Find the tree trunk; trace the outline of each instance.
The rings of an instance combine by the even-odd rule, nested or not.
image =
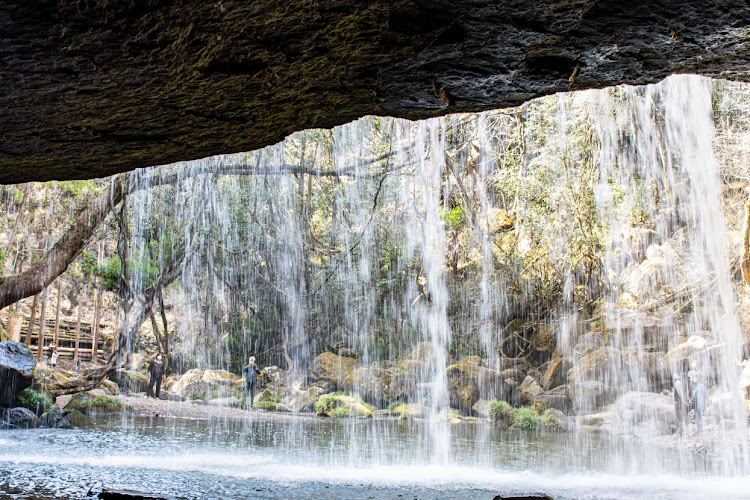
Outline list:
[[[741,261],[741,269],[743,278],[746,284],[750,286],[750,200],[747,200],[745,207],[745,219],[743,233],[743,251]]]
[[[35,320],[38,303],[39,294],[35,294],[33,299],[31,312],[30,316],[26,335],[24,343],[28,346],[30,346],[34,325],[34,320]]]
[[[78,302],[77,307],[77,312],[76,333],[74,349],[74,356],[73,360],[74,364],[77,364],[79,356],[80,331],[81,319],[81,309],[80,302]]]
[[[163,354],[162,347],[161,336],[153,311],[153,307],[151,307],[149,312],[149,316],[157,347],[158,353],[164,357],[164,352]]]
[[[69,228],[39,262],[32,265],[27,271],[10,276],[0,277],[0,310],[19,300],[39,293],[68,268],[88,241],[94,231],[107,215],[121,200],[127,184],[127,177],[119,176],[113,180],[111,187],[90,203],[81,213]]]
[[[47,289],[48,288],[44,288],[42,292],[42,300],[40,318],[40,325],[39,329],[38,338],[36,358],[38,363],[42,363],[43,358],[45,329],[46,315]]]
[[[165,371],[169,368],[170,362],[170,347],[168,331],[168,324],[165,310],[164,306],[163,293],[163,288],[160,287],[158,291],[158,297],[161,314],[162,323],[163,323],[164,334],[162,338],[163,342],[163,346],[162,350],[164,354],[164,367]]]
[[[103,291],[101,287],[101,281],[99,278],[96,292],[95,303],[94,322],[92,326],[92,339],[91,362],[97,364],[98,348],[99,326],[100,322],[100,316],[101,312]]]
[[[54,336],[53,344],[57,347],[59,344],[59,337],[60,315],[61,303],[62,295],[61,282],[62,281],[58,280],[57,287],[57,297],[55,317]]]

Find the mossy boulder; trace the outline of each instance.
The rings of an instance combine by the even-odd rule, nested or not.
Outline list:
[[[416,391],[416,378],[410,375],[397,373],[390,370],[374,367],[362,367],[353,371],[343,383],[343,389],[349,392],[357,393],[367,402],[381,408],[385,407],[394,401],[405,399]]]
[[[143,373],[134,370],[120,369],[116,371],[116,380],[120,389],[127,392],[135,393],[146,392],[149,384],[149,377]]]
[[[115,396],[120,394],[119,388],[116,383],[112,381],[107,379],[102,382],[99,387],[103,390],[109,395]]]
[[[560,356],[556,356],[539,368],[543,375],[540,381],[539,381],[543,388],[548,389],[566,384],[569,370],[574,366],[569,358]]]
[[[529,375],[523,381],[519,387],[520,395],[520,399],[521,403],[527,405],[533,403],[534,399],[543,392],[543,389],[536,379]]]
[[[335,418],[356,417],[372,417],[372,410],[358,397],[340,392],[335,392],[321,396],[315,404],[315,410],[318,415],[323,415]]]
[[[340,356],[329,352],[324,352],[315,358],[310,365],[308,372],[308,376],[311,381],[328,383],[337,388],[342,387],[343,383],[356,368],[357,364],[357,360],[353,358]]]
[[[252,404],[254,409],[262,410],[274,412],[282,412],[287,413],[292,412],[292,409],[286,405],[280,402],[265,400],[261,401],[258,401]]]
[[[506,399],[512,397],[513,387],[503,379],[498,371],[476,365],[464,363],[458,363],[447,367],[446,372],[449,383],[449,390],[451,405],[467,414],[471,412],[472,406],[480,399]]]
[[[557,342],[556,332],[553,326],[548,324],[542,323],[534,326],[534,330],[530,342],[530,348],[533,357],[530,361],[535,365],[548,361],[552,356],[555,350]]]
[[[573,366],[568,374],[568,382],[572,385],[587,381],[597,381],[608,385],[613,384],[618,381],[617,376],[621,369],[622,364],[621,353],[613,347],[603,347],[583,355],[582,357],[574,361]]]
[[[109,396],[93,396],[87,393],[76,393],[65,406],[65,410],[75,410],[88,415],[93,413],[104,412],[120,412],[125,410],[124,406],[118,398]]]
[[[84,427],[88,425],[90,421],[87,415],[77,410],[67,409],[55,409],[45,414],[42,418],[42,426],[46,427],[63,428],[73,428]]]
[[[421,417],[425,417],[430,414],[430,409],[423,405],[414,403],[410,404],[402,403],[390,409],[390,414],[398,417],[398,421],[408,420]]]
[[[202,371],[198,369],[194,369],[188,371],[180,377],[178,381],[171,386],[170,391],[180,395],[190,400],[201,400],[205,401],[218,398],[233,397],[240,397],[242,393],[234,387],[237,381],[237,376],[223,370],[212,370]]]

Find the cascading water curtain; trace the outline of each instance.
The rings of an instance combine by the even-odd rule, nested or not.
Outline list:
[[[722,209],[722,187],[713,153],[712,87],[708,79],[673,77],[659,85],[564,94],[534,101],[516,109],[411,122],[404,120],[368,117],[330,131],[305,131],[264,150],[133,172],[127,201],[125,242],[120,248],[130,286],[125,318],[142,319],[148,307],[141,298],[167,293],[174,317],[178,343],[171,347],[176,368],[221,368],[237,373],[251,353],[281,367],[301,386],[313,356],[328,350],[357,360],[357,369],[328,388],[357,393],[379,408],[400,400],[423,405],[430,419],[431,459],[439,464],[451,461],[451,430],[435,417],[451,406],[470,413],[473,401],[462,401],[448,373],[474,378],[475,399],[501,398],[532,406],[537,401],[518,387],[528,374],[550,401],[558,401],[580,423],[592,412],[615,414],[601,429],[616,435],[653,433],[655,439],[669,440],[672,430],[657,422],[662,408],[646,402],[671,389],[674,375],[699,360],[711,400],[712,435],[727,441],[715,471],[732,475],[747,470],[747,441],[728,442],[747,435],[745,405],[737,390],[737,360],[741,355],[741,337]],[[387,376],[404,382],[378,387],[372,381]]]

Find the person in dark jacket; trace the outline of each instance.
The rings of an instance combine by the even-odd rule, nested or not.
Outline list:
[[[687,388],[678,372],[673,375],[673,387],[672,392],[675,411],[678,424],[678,430],[680,435],[683,435],[689,418],[688,411],[688,395]]]
[[[162,361],[162,355],[158,354],[156,358],[151,363],[149,368],[150,380],[147,392],[147,396],[150,397],[154,394],[153,390],[155,385],[155,398],[159,398],[161,385],[164,374],[164,365]]]
[[[257,382],[257,376],[262,372],[256,364],[255,356],[250,356],[248,364],[243,369],[242,373],[245,380],[245,395],[249,405],[252,406]]]

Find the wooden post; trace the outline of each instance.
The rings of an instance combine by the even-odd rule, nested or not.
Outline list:
[[[30,316],[26,335],[24,343],[29,347],[31,343],[31,338],[33,331],[35,318],[37,309],[39,294],[35,294],[33,298],[32,307]]]
[[[43,358],[45,328],[46,317],[45,316],[46,311],[47,293],[47,288],[45,287],[42,292],[42,301],[40,317],[40,326],[38,335],[37,352],[36,358],[38,363],[41,363]]]
[[[55,347],[59,347],[59,335],[60,317],[61,303],[62,293],[61,284],[61,280],[57,279],[57,298],[55,318],[54,335],[54,342]]]
[[[81,311],[80,300],[77,305],[77,313],[76,332],[74,354],[73,361],[74,365],[77,364],[79,356],[80,329],[81,319]]]
[[[91,362],[97,364],[98,346],[99,326],[101,309],[102,305],[103,291],[101,285],[101,280],[99,280],[96,292],[95,304],[94,323],[92,326],[92,341]]]

